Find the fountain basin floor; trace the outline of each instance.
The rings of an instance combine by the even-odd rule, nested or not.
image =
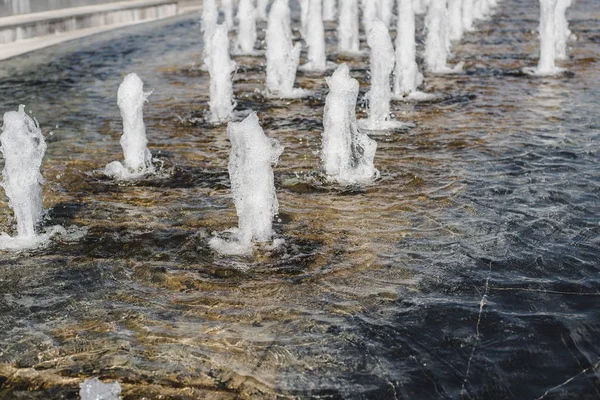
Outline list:
[[[285,150],[274,170],[280,214],[273,227],[282,247],[260,249],[251,257],[221,258],[207,247],[212,234],[237,225],[227,171],[229,147],[224,127],[205,123],[209,89],[209,75],[192,66],[202,63],[198,17],[187,16],[91,37],[2,62],[0,70],[1,110],[14,110],[23,103],[39,121],[49,144],[43,165],[46,224],[87,228],[87,233],[76,242],[60,242],[22,254],[0,253],[0,399],[46,399],[77,398],[80,383],[91,377],[120,382],[122,398],[227,399],[233,398],[418,399],[459,398],[484,399],[598,399],[600,391],[600,233],[599,104],[600,98],[600,2],[581,0],[570,10],[570,29],[578,36],[561,65],[573,74],[554,77],[533,77],[513,72],[536,64],[538,11],[536,2],[504,0],[490,22],[481,23],[454,48],[455,60],[465,60],[465,74],[426,77],[426,91],[445,96],[436,102],[393,102],[391,111],[400,120],[416,124],[406,132],[378,137],[375,165],[382,175],[368,186],[337,187],[321,175],[319,154],[326,83],[320,75],[299,74],[296,86],[315,92],[315,96],[291,101],[264,98],[264,59],[242,57],[233,81],[238,110],[255,109],[267,136],[278,139]],[[115,103],[117,86],[128,72],[136,72],[153,95],[144,110],[149,149],[171,175],[120,183],[92,173],[120,156],[121,117]],[[346,61],[361,84],[361,99],[368,88],[368,58]],[[12,234],[12,215],[3,196],[0,203],[0,230]],[[334,30],[325,31],[329,55],[335,52]],[[359,107],[358,118],[366,118],[366,111]]]

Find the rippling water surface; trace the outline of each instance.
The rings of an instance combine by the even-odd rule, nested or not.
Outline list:
[[[300,75],[298,85],[317,91],[316,97],[295,102],[266,100],[261,93],[265,78],[264,58],[236,58],[240,66],[234,78],[239,110],[256,109],[267,134],[286,146],[275,173],[281,212],[275,231],[287,244],[275,252],[259,251],[251,258],[223,258],[211,252],[206,244],[212,233],[236,226],[237,219],[229,193],[227,166],[229,147],[224,126],[210,126],[202,120],[207,109],[209,78],[199,70],[201,42],[197,15],[122,30],[58,46],[0,64],[0,110],[15,110],[22,102],[39,121],[49,141],[44,165],[47,223],[88,228],[84,239],[22,254],[0,254],[0,399],[43,399],[76,398],[79,382],[90,376],[120,381],[126,399],[268,398],[381,399],[600,399],[600,198],[599,144],[600,140],[600,2],[579,0],[570,12],[571,28],[578,37],[563,64],[571,73],[553,79],[524,76],[520,69],[537,64],[537,1],[505,0],[492,20],[481,24],[454,48],[454,61],[465,60],[464,75],[426,77],[427,90],[446,96],[435,103],[393,104],[397,118],[417,124],[412,130],[377,137],[376,163],[382,177],[370,186],[342,189],[325,183],[318,172],[322,112],[327,89],[322,75]],[[121,124],[115,90],[127,72],[137,72],[153,92],[145,111],[150,150],[165,163],[165,175],[131,184],[117,184],[93,172],[122,157],[119,142]],[[365,93],[368,86],[368,57],[347,61]],[[9,232],[14,224],[5,198],[0,203],[0,228]],[[329,60],[340,62],[335,53],[334,25],[328,27]]]

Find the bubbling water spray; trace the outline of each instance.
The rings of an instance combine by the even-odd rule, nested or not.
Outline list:
[[[377,0],[377,18],[385,24],[386,28],[390,28],[392,20],[393,14],[393,8],[394,0]]]
[[[271,8],[266,35],[266,40],[267,48],[266,52],[267,66],[267,76],[266,81],[269,94],[282,98],[294,98],[303,96],[310,93],[301,89],[293,88],[300,59],[301,46],[300,42],[293,45],[290,24],[290,12],[287,0],[276,0]]]
[[[221,7],[224,14],[224,18],[226,26],[228,30],[232,30],[234,27],[234,7],[233,0],[221,0]]]
[[[413,4],[412,0],[399,0],[398,3],[399,16],[398,21],[396,43],[396,66],[394,76],[394,98],[401,98],[416,93],[423,80],[423,76],[419,71],[416,61],[415,22],[415,16],[413,10]]]
[[[343,54],[357,54],[360,52],[359,29],[359,17],[358,0],[342,0],[339,6],[339,11],[337,31],[338,41],[338,51]]]
[[[448,4],[449,26],[449,30],[448,34],[450,40],[455,41],[460,40],[463,34],[463,29],[462,8],[463,0],[449,0]]]
[[[427,32],[425,47],[425,62],[426,68],[429,72],[441,74],[446,73],[456,73],[462,71],[462,62],[453,68],[447,67],[447,60],[450,44],[447,32],[447,0],[431,0],[425,20],[425,24]]]
[[[229,53],[229,41],[227,27],[223,24],[217,26],[214,34],[211,39],[211,52],[205,60],[210,76],[210,95],[209,108],[210,106],[208,121],[212,123],[220,123],[225,122],[231,118],[236,104],[233,99],[232,74],[237,66],[231,59]]]
[[[377,18],[378,8],[378,3],[377,5],[378,0],[362,0],[363,27],[366,35],[372,29],[373,21]]]
[[[143,81],[134,73],[130,73],[125,77],[118,90],[117,97],[117,101],[123,122],[123,134],[120,140],[124,156],[124,162],[114,161],[108,164],[105,168],[104,173],[108,176],[118,179],[127,179],[138,178],[144,175],[154,173],[155,168],[152,162],[152,156],[147,147],[146,129],[143,119],[143,106],[151,92],[143,92]]]
[[[368,113],[368,119],[359,121],[359,125],[362,129],[369,130],[384,130],[404,127],[406,125],[399,121],[390,120],[390,103],[392,95],[390,80],[390,76],[394,68],[395,62],[395,54],[393,45],[387,28],[384,22],[377,19],[373,21],[373,26],[368,36],[368,44],[371,50],[370,57],[371,87],[366,97],[369,108]]]
[[[323,20],[326,21],[335,21],[336,17],[337,10],[336,9],[336,0],[324,0],[323,3]]]
[[[463,31],[470,32],[474,30],[473,24],[474,20],[474,7],[475,5],[474,0],[462,0],[462,13]]]
[[[273,218],[278,212],[278,201],[276,196],[272,166],[277,163],[283,149],[277,140],[268,138],[261,127],[256,113],[252,113],[240,123],[229,123],[227,131],[231,145],[231,149],[228,169],[231,183],[231,188],[238,219],[238,229],[234,230],[234,241],[228,241],[218,237],[212,238],[209,243],[210,247],[222,255],[242,255],[251,253],[253,241],[258,242],[267,242],[271,240],[273,235],[272,222]]]
[[[308,0],[307,23],[305,35],[308,48],[308,55],[307,53],[308,62],[300,67],[303,71],[322,72],[326,71],[327,65],[325,47],[324,29],[322,13],[322,0]]]
[[[235,46],[235,53],[241,55],[255,55],[254,46],[257,38],[256,25],[256,11],[253,4],[253,0],[240,0],[237,16],[238,22],[237,34]]]
[[[0,136],[1,152],[4,158],[3,180],[1,184],[5,191],[17,222],[17,235],[12,237],[5,233],[0,234],[0,249],[17,251],[37,247],[47,242],[51,236],[57,233],[65,233],[64,228],[57,226],[52,228],[48,233],[36,234],[36,227],[42,220],[43,214],[41,185],[44,181],[40,169],[46,149],[46,144],[38,124],[24,112],[24,106],[20,104],[18,112],[11,111],[4,114],[4,124]]]
[[[359,130],[355,114],[355,110],[359,87],[358,81],[350,77],[349,69],[346,64],[341,64],[327,81],[330,91],[327,97],[324,112],[324,130],[322,134],[322,149],[321,156],[325,171],[331,179],[343,185],[365,184],[370,182],[379,175],[373,164],[377,143]]]
[[[567,42],[571,36],[571,32],[568,28],[568,22],[566,18],[566,11],[572,4],[572,0],[558,0],[555,10],[555,55],[556,59],[563,60],[567,60],[566,46]]]
[[[269,2],[269,0],[257,0],[257,6],[256,4],[257,14],[257,19],[261,20],[262,21],[266,21],[268,18],[267,10]]]
[[[555,67],[556,45],[555,11],[557,6],[558,0],[540,0],[540,23],[539,27],[540,41],[540,55],[537,68],[525,68],[523,72],[533,75],[543,76],[554,75],[564,72],[564,69]]]
[[[211,38],[216,28],[218,20],[218,9],[215,0],[204,0],[203,5],[201,21],[201,31],[203,34],[203,58],[207,57],[210,52],[210,46]]]

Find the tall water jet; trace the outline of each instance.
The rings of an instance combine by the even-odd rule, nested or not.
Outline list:
[[[423,76],[419,71],[416,59],[415,26],[415,16],[413,10],[413,4],[412,0],[398,0],[398,15],[396,43],[396,64],[394,76],[394,86],[393,90],[395,98],[402,98],[418,92],[417,89],[423,81]]]
[[[474,16],[473,14],[475,5],[474,0],[462,0],[462,13],[463,31],[469,32],[473,31],[474,27],[473,28]]]
[[[463,0],[449,0],[448,5],[449,25],[449,29],[448,36],[450,40],[455,41],[460,40],[463,34],[463,9],[462,11]]]
[[[207,57],[210,52],[210,46],[211,38],[216,28],[218,21],[218,14],[219,14],[216,2],[215,0],[204,0],[203,4],[201,20],[201,31],[203,34],[203,58]]]
[[[363,26],[365,35],[369,35],[368,34],[372,28],[373,22],[377,17],[378,9],[378,0],[362,0],[362,6]]]
[[[257,19],[262,21],[266,21],[268,19],[268,15],[267,10],[269,4],[269,0],[257,0],[256,11],[257,9]]]
[[[450,46],[447,31],[447,0],[431,0],[425,20],[425,25],[427,32],[425,46],[425,56],[424,54],[426,68],[429,72],[436,73],[456,73],[461,71],[463,63],[460,63],[453,68],[447,67],[447,59]]]
[[[525,68],[524,72],[534,75],[544,76],[547,75],[554,75],[563,72],[564,70],[555,66],[556,46],[555,11],[558,0],[540,0],[540,23],[539,27],[540,41],[540,55],[537,68]]]
[[[360,51],[359,26],[359,15],[358,0],[341,0],[339,7],[337,32],[338,40],[338,51],[343,54],[358,54]]]
[[[221,8],[223,12],[224,16],[224,19],[227,29],[230,30],[234,29],[234,5],[233,0],[221,0]]]
[[[231,149],[228,168],[231,184],[231,188],[238,219],[238,229],[233,230],[233,240],[229,241],[218,237],[212,238],[209,243],[210,247],[222,255],[241,255],[251,253],[253,242],[269,242],[273,237],[272,221],[278,212],[278,202],[276,196],[272,166],[276,164],[283,149],[277,140],[268,138],[261,127],[256,113],[252,113],[240,123],[229,123],[227,131],[231,145]]]
[[[282,98],[296,98],[310,93],[304,90],[293,87],[296,78],[296,74],[300,60],[301,44],[299,43],[293,44],[290,23],[290,11],[287,0],[275,0],[270,11],[266,36],[266,44],[267,76],[266,81],[268,94]]]
[[[253,0],[240,0],[238,8],[237,19],[238,21],[237,34],[234,51],[237,55],[255,55],[254,47],[257,38],[256,25],[256,11],[253,4]]]
[[[335,21],[337,12],[336,5],[336,0],[323,0],[323,20],[326,21]]]
[[[302,36],[302,37],[306,37],[308,18],[309,6],[310,0],[299,0],[300,4],[300,11],[301,25],[300,32]]]
[[[4,124],[0,138],[1,149],[4,159],[3,180],[1,184],[9,200],[9,205],[13,210],[17,223],[17,236],[11,237],[3,232],[0,237],[0,249],[21,249],[38,246],[39,240],[36,234],[36,226],[41,222],[43,214],[41,185],[44,181],[40,171],[41,164],[46,150],[46,144],[38,124],[24,112],[24,106],[20,104],[18,112],[11,111],[4,114]]]
[[[359,121],[359,127],[366,130],[384,130],[405,127],[404,123],[390,119],[390,103],[392,95],[390,76],[394,68],[395,62],[395,54],[393,45],[387,28],[384,22],[377,19],[373,21],[373,26],[368,35],[367,41],[370,48],[370,66],[371,84],[370,89],[366,95],[366,99],[368,104],[368,119]]]
[[[233,99],[232,74],[235,70],[236,64],[231,60],[229,52],[229,40],[226,24],[220,24],[217,27],[211,39],[211,52],[205,60],[210,76],[210,91],[209,112],[208,121],[215,124],[225,122],[231,118],[235,107],[235,103]]]
[[[300,67],[303,71],[321,72],[325,71],[327,67],[325,48],[324,27],[322,13],[322,0],[309,0],[308,5],[307,18],[307,23],[305,37],[308,48],[308,55],[307,53],[308,62]]]
[[[123,150],[124,162],[114,161],[108,164],[105,168],[104,173],[108,176],[118,179],[127,179],[138,178],[144,175],[156,172],[152,160],[152,156],[150,152],[147,148],[146,128],[143,120],[143,106],[151,92],[143,92],[143,81],[134,73],[130,73],[124,79],[118,88],[117,97],[117,102],[123,122],[123,135],[121,136],[120,143]]]
[[[571,36],[571,32],[568,27],[568,21],[566,18],[566,11],[572,4],[572,0],[558,0],[555,10],[555,30],[555,58],[561,60],[567,60],[566,46],[567,42]]]
[[[394,0],[377,0],[377,18],[384,23],[387,28],[389,29],[391,25],[393,14],[393,8]]]
[[[377,147],[377,143],[359,130],[355,114],[355,110],[359,87],[358,81],[350,77],[347,64],[341,64],[336,70],[331,77],[326,79],[330,91],[327,97],[324,112],[324,130],[322,134],[322,149],[321,156],[325,171],[331,179],[343,185],[370,183],[379,173],[375,168],[373,162]]]

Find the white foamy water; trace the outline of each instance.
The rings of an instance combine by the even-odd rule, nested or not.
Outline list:
[[[218,10],[217,5],[215,0],[204,0],[203,4],[201,20],[201,31],[203,35],[203,58],[205,58],[210,54],[210,50],[211,38],[215,31],[217,25],[218,19]]]
[[[568,27],[568,21],[566,17],[566,11],[572,4],[572,0],[558,0],[555,9],[555,58],[559,60],[567,60],[567,43],[571,36],[571,32]]]
[[[398,0],[399,18],[398,17],[396,44],[396,65],[394,75],[394,97],[401,98],[417,91],[417,89],[423,81],[423,76],[420,72],[416,60],[415,21],[415,16],[413,10],[413,0]]]
[[[463,0],[448,0],[449,31],[448,32],[449,40],[456,41],[460,40],[463,34],[463,11],[462,7],[463,3]]]
[[[371,84],[370,89],[366,95],[366,99],[368,104],[368,119],[359,121],[359,127],[366,130],[384,130],[403,127],[406,125],[401,122],[390,119],[390,102],[392,97],[391,82],[391,74],[394,68],[395,62],[395,54],[393,45],[387,28],[384,22],[377,19],[373,21],[373,26],[368,35],[368,44],[370,48],[370,66]]]
[[[305,34],[305,38],[308,48],[308,55],[307,53],[308,62],[300,67],[303,71],[324,72],[327,67],[325,48],[325,42],[323,21],[322,12],[322,0],[308,0],[306,29]]]
[[[229,123],[227,131],[231,145],[231,149],[228,168],[230,177],[232,194],[238,218],[238,228],[230,231],[233,237],[228,240],[217,236],[212,238],[209,243],[210,247],[219,253],[225,255],[240,255],[252,253],[252,242],[269,242],[273,235],[272,222],[273,218],[278,212],[278,201],[276,196],[272,166],[276,164],[282,152],[283,148],[276,139],[268,138],[261,127],[257,116],[254,112],[241,122],[237,123]]]
[[[256,26],[256,11],[253,4],[253,0],[240,0],[238,8],[237,18],[238,22],[237,33],[235,45],[235,54],[242,55],[255,55],[256,53],[254,49],[257,37]]]
[[[93,378],[84,380],[80,385],[80,390],[79,394],[81,400],[121,400],[121,387],[119,383],[120,382],[104,383],[95,377]]]
[[[335,21],[336,19],[337,13],[336,0],[323,0],[323,20],[326,21]]]
[[[224,17],[224,23],[225,23],[228,30],[230,30],[234,29],[234,0],[220,0],[221,2],[221,9],[223,13]]]
[[[558,32],[556,25],[556,11],[558,0],[540,0],[540,22],[539,26],[540,46],[540,54],[537,68],[525,68],[524,72],[533,75],[542,76],[555,75],[564,72],[564,69],[555,66],[556,52],[556,40]]]
[[[211,52],[205,60],[210,76],[210,95],[208,121],[212,123],[220,123],[228,121],[232,116],[235,105],[233,97],[232,74],[237,66],[231,59],[229,52],[229,40],[226,24],[221,24],[217,26],[214,34],[211,39]]]
[[[447,0],[431,0],[425,20],[425,24],[427,33],[425,44],[425,64],[427,71],[438,74],[451,73],[456,73],[462,71],[462,62],[453,68],[447,66],[447,59],[450,46],[450,42],[448,36],[448,23]]]
[[[325,171],[331,179],[343,185],[358,184],[370,183],[378,174],[373,164],[377,143],[359,130],[355,114],[355,110],[359,87],[358,81],[350,76],[347,64],[341,64],[327,81],[330,90],[327,96],[324,112],[321,157]]]
[[[257,19],[259,20],[266,21],[268,17],[267,8],[268,10],[269,0],[257,0],[256,6],[257,12]]]
[[[143,92],[143,81],[134,73],[130,73],[124,79],[119,87],[117,95],[118,99],[118,104],[123,122],[123,134],[119,140],[123,150],[124,162],[114,161],[108,164],[105,168],[104,173],[108,176],[118,179],[129,179],[138,178],[144,175],[154,173],[155,169],[152,160],[152,156],[147,147],[146,129],[143,119],[143,106],[151,92]]]
[[[290,10],[286,0],[276,0],[272,6],[270,11],[266,36],[266,44],[267,76],[266,81],[267,87],[267,91],[270,95],[282,98],[294,98],[306,95],[309,93],[303,89],[294,88],[294,83],[296,78],[296,74],[300,60],[301,44],[299,43],[293,44],[290,23]]]
[[[359,29],[359,9],[358,0],[342,0],[339,6],[339,11],[337,31],[338,41],[338,49],[341,54],[357,54],[360,52]]]

